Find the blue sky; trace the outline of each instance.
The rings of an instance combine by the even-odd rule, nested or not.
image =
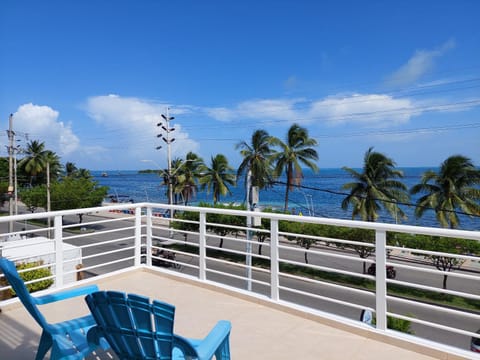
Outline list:
[[[214,1],[94,0],[72,1],[41,1],[3,0],[0,5],[0,130],[8,129],[8,115],[12,113],[17,139],[43,140],[48,148],[57,152],[63,160],[91,170],[136,169],[166,166],[166,147],[156,150],[163,143],[156,136],[161,130],[156,126],[168,106],[176,129],[172,146],[173,157],[183,157],[188,150],[196,152],[208,161],[211,155],[223,152],[236,167],[241,159],[234,144],[251,138],[253,131],[261,128],[283,139],[289,126],[295,122],[307,128],[318,141],[319,167],[361,166],[364,153],[371,146],[394,159],[398,166],[437,166],[450,155],[463,154],[480,166],[480,4],[477,0],[443,1]],[[0,136],[0,142],[6,145],[7,137],[4,130]],[[6,156],[6,147],[1,145],[0,156]]]

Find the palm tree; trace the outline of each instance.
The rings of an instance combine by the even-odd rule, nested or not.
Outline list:
[[[61,175],[62,171],[62,166],[60,161],[60,157],[54,152],[49,150],[46,150],[44,156],[44,160],[46,165],[44,173],[46,173],[47,169],[47,167],[50,173],[49,175],[52,180],[55,180]]]
[[[185,205],[187,205],[189,200],[193,198],[197,194],[198,188],[197,184],[198,180],[201,176],[201,172],[203,164],[203,159],[196,154],[190,151],[185,158],[184,164],[177,178],[178,179],[176,191],[178,191],[182,196]]]
[[[285,172],[287,180],[286,186],[284,212],[288,210],[289,191],[293,190],[295,186],[299,186],[303,177],[302,164],[316,172],[318,171],[318,167],[314,161],[318,160],[318,156],[317,152],[313,147],[317,145],[317,141],[309,137],[308,130],[302,127],[297,124],[293,124],[288,131],[285,143],[278,139],[274,139],[273,143],[279,146],[281,150],[274,155],[274,159],[276,163],[275,170],[275,174],[278,176]]]
[[[44,142],[40,142],[36,140],[33,140],[27,144],[27,148],[25,151],[26,156],[19,162],[19,166],[23,168],[25,172],[30,178],[30,185],[33,185],[33,183],[38,174],[43,172],[46,168],[45,156],[46,154],[45,146]]]
[[[183,159],[179,158],[175,158],[172,162],[169,176],[170,178],[172,189],[174,199],[172,199],[174,204],[178,204],[179,192],[178,192],[174,190],[178,188],[178,181],[179,183],[178,175],[179,177],[179,172],[184,164]]]
[[[66,162],[65,167],[65,176],[67,177],[75,175],[78,170],[76,166],[73,162]]]
[[[240,154],[242,155],[243,159],[237,171],[237,179],[245,175],[245,183],[247,183],[248,172],[251,171],[251,185],[262,189],[266,187],[271,186],[273,174],[271,163],[271,158],[273,151],[271,148],[273,138],[264,130],[256,130],[252,136],[250,144],[245,141],[240,142],[236,145],[236,149],[240,149]]]
[[[375,221],[379,217],[378,212],[383,208],[387,210],[394,218],[405,218],[405,214],[398,205],[399,202],[406,202],[409,198],[406,185],[396,179],[403,177],[403,172],[399,170],[395,169],[395,162],[383,154],[378,152],[374,152],[372,147],[365,153],[364,160],[363,171],[360,173],[348,167],[341,168],[348,172],[356,181],[347,183],[341,187],[345,190],[350,190],[350,192],[341,203],[342,209],[347,210],[350,204],[353,208],[352,213],[352,219],[358,216],[364,221]]]
[[[413,186],[410,191],[410,194],[427,193],[416,201],[415,217],[420,218],[424,214],[426,210],[431,209],[435,211],[438,222],[444,227],[457,228],[460,221],[456,212],[457,208],[468,215],[480,215],[480,189],[476,185],[480,184],[480,170],[475,167],[470,159],[461,155],[453,155],[445,160],[441,165],[438,173],[431,170],[427,171],[422,175],[421,182]]]
[[[205,165],[201,166],[202,176],[198,179],[202,189],[207,189],[207,192],[213,191],[213,201],[215,205],[220,200],[220,196],[224,196],[231,193],[229,189],[228,185],[234,186],[236,182],[236,176],[232,172],[233,168],[229,166],[227,158],[222,154],[217,154],[215,157],[211,156],[211,163],[210,167]]]
[[[84,178],[90,180],[92,180],[92,176],[89,170],[84,168],[79,168],[75,173],[78,178]]]
[[[350,190],[350,194],[346,196],[341,205],[343,210],[347,210],[350,203],[353,207],[352,214],[352,219],[358,216],[364,221],[375,221],[379,217],[378,212],[384,207],[396,220],[399,218],[406,218],[404,212],[398,207],[398,203],[408,201],[407,187],[401,181],[396,180],[403,177],[402,171],[395,169],[395,162],[383,154],[378,152],[374,152],[372,147],[365,153],[363,171],[360,173],[348,167],[343,167],[356,181],[342,185],[342,189]],[[354,249],[361,259],[369,258],[376,248],[368,246],[355,245]],[[366,273],[366,263],[363,261],[363,273]],[[361,238],[368,239],[368,235],[360,234]],[[370,239],[365,242],[374,242]]]

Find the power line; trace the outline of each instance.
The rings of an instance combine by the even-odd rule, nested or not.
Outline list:
[[[412,203],[403,202],[394,200],[386,199],[382,199],[374,198],[374,200],[386,203],[391,203],[399,205],[402,205],[410,207],[419,207],[428,210],[449,212],[458,214],[480,218],[480,215],[467,213],[460,211],[441,208],[435,208],[427,206],[423,206]],[[328,193],[336,195],[346,196],[350,195],[349,193],[341,192],[327,189],[323,189],[311,186],[300,185],[290,184],[292,186],[298,188]],[[273,181],[272,184],[288,185],[286,182],[280,181]],[[365,198],[366,197],[360,197]]]

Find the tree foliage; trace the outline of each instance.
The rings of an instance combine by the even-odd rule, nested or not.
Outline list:
[[[288,210],[289,191],[293,190],[294,185],[299,186],[303,177],[302,165],[306,166],[316,172],[318,171],[318,167],[315,162],[318,158],[317,151],[313,148],[317,145],[317,141],[313,138],[309,137],[308,130],[302,127],[297,124],[293,124],[288,131],[285,143],[278,139],[274,139],[273,144],[279,146],[280,150],[273,157],[275,164],[275,175],[279,176],[284,172],[287,180],[285,196],[284,211]]]
[[[234,186],[236,183],[236,176],[232,173],[233,169],[230,166],[226,157],[222,154],[218,154],[211,158],[211,165],[209,166],[205,165],[201,167],[202,176],[199,180],[201,188],[213,193],[213,203],[216,204],[220,199],[220,197],[231,193],[229,186]]]
[[[238,179],[244,176],[246,185],[247,181],[248,172],[251,171],[251,185],[258,187],[261,189],[271,186],[273,179],[272,157],[273,151],[271,147],[273,139],[266,130],[257,130],[252,134],[251,143],[244,141],[237,144],[235,148],[240,149],[240,153],[242,157],[242,161],[239,166],[237,172],[237,177]]]
[[[201,170],[204,165],[203,159],[193,152],[189,152],[186,156],[185,160],[181,162],[177,168],[176,167],[175,185],[173,189],[173,192],[180,195],[185,205],[188,205],[188,202],[195,197],[198,190],[198,179],[202,177]]]
[[[476,185],[480,185],[480,170],[475,167],[470,159],[461,155],[455,155],[448,158],[442,163],[438,173],[432,170],[426,171],[422,176],[421,182],[413,186],[410,191],[412,194],[425,193],[416,201],[415,216],[418,218],[422,217],[427,210],[432,209],[435,211],[436,217],[442,227],[457,228],[460,222],[456,210],[460,210],[469,215],[473,215],[480,216],[480,188]]]
[[[352,220],[359,216],[362,221],[376,221],[379,216],[379,211],[384,207],[394,218],[405,218],[406,216],[402,210],[398,205],[398,202],[406,202],[409,198],[406,185],[397,179],[404,177],[402,171],[395,169],[395,162],[383,154],[378,152],[373,151],[373,148],[369,148],[364,157],[364,163],[362,172],[358,172],[350,167],[343,167],[344,170],[349,173],[355,181],[343,185],[342,189],[351,191],[341,203],[342,209],[347,210],[350,205],[352,206]]]
[[[98,183],[89,179],[82,177],[76,178],[66,177],[61,181],[53,182],[50,187],[51,201],[50,207],[52,211],[61,210],[86,208],[91,207],[100,206],[108,191],[108,188],[104,186],[98,186]],[[20,195],[22,200],[33,213],[37,207],[47,208],[47,192],[46,185],[40,185],[32,188],[21,191]],[[80,223],[82,220],[82,215],[79,213]]]

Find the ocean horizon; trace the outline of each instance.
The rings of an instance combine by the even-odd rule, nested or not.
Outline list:
[[[304,169],[304,178],[300,188],[295,189],[289,193],[289,210],[299,214],[330,218],[351,219],[351,208],[345,212],[341,207],[341,202],[348,193],[341,189],[342,185],[352,181],[350,175],[341,168],[323,168],[316,174],[309,169]],[[168,202],[166,187],[161,185],[163,179],[155,173],[141,173],[137,170],[110,170],[102,171],[90,171],[94,178],[100,185],[109,186],[109,195],[130,199],[136,202],[153,202],[164,203]],[[285,186],[278,184],[268,189],[260,190],[258,207],[262,208],[271,207],[277,209],[284,209]],[[399,205],[408,217],[405,221],[397,218],[397,223],[412,225],[434,227],[440,227],[433,211],[426,211],[423,217],[418,220],[414,215],[414,205],[417,197],[412,197],[409,205]],[[402,181],[409,188],[420,182],[422,174],[427,170],[438,170],[434,167],[407,167],[398,169],[403,171],[404,175]],[[240,204],[245,202],[245,190],[242,181],[235,187],[230,187],[231,194],[221,198],[220,203],[233,203]],[[480,230],[480,218],[459,214],[460,222],[459,229],[472,230]],[[204,191],[199,191],[194,198],[189,201],[189,205],[195,205],[201,202],[212,202],[212,194]],[[396,223],[396,219],[386,212],[382,212],[377,222]],[[285,177],[279,177],[278,182],[285,182]]]

